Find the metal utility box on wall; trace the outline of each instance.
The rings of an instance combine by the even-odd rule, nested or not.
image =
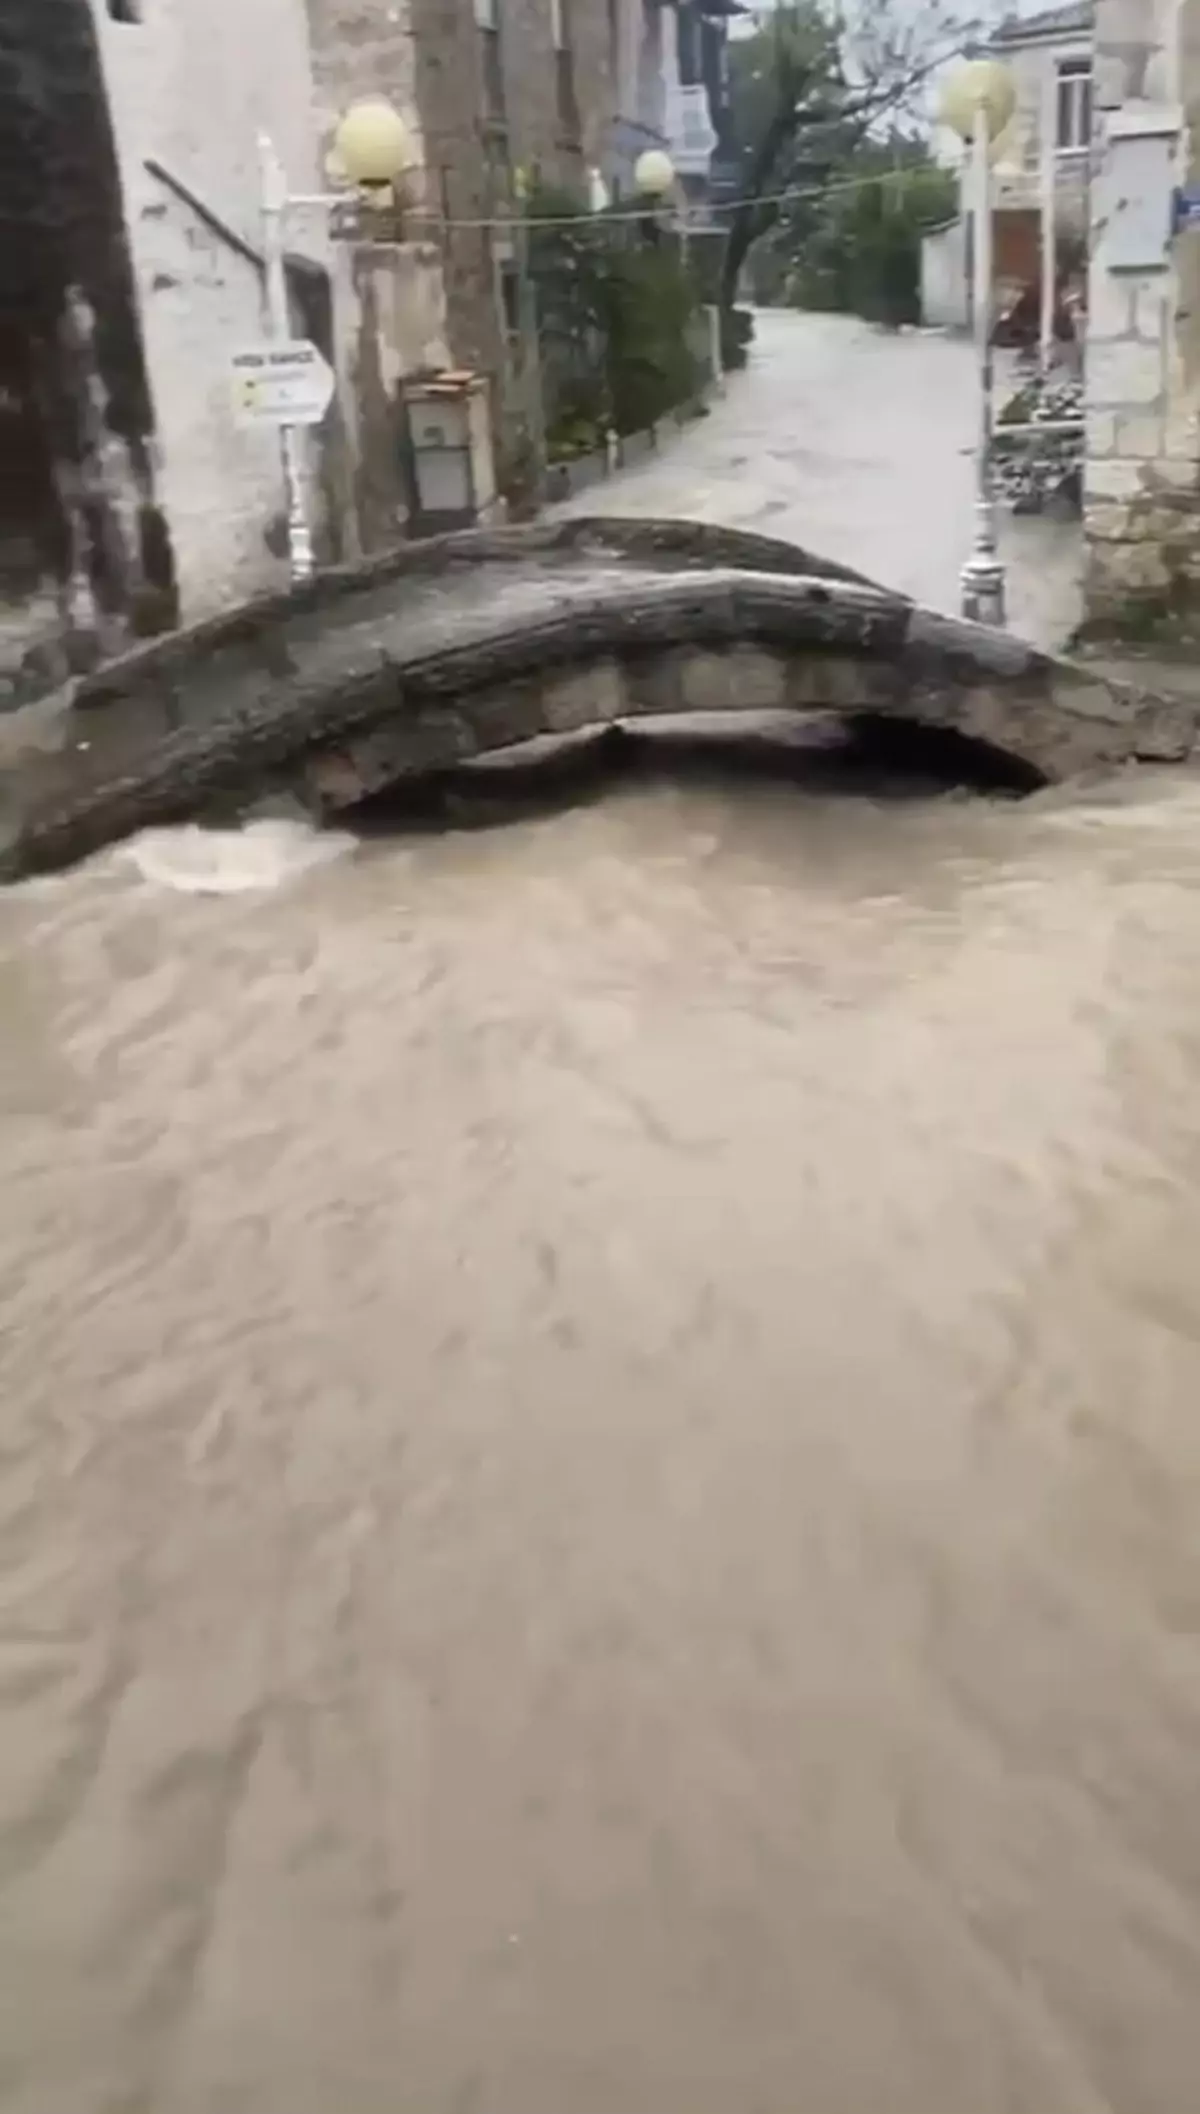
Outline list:
[[[1106,151],[1095,190],[1096,261],[1109,272],[1145,272],[1165,269],[1169,262],[1173,223],[1173,201],[1183,116],[1179,110],[1160,106],[1114,110],[1108,117]]]
[[[498,506],[486,380],[462,369],[412,379],[403,384],[419,527],[426,533],[471,526],[490,517]]]

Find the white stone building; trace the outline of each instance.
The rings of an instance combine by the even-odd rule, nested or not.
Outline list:
[[[171,538],[182,617],[186,619],[280,580],[279,518],[283,502],[278,436],[236,426],[228,377],[230,351],[263,335],[264,282],[260,259],[257,133],[269,132],[298,191],[321,189],[306,12],[298,0],[92,0],[117,151],[156,431],[155,490]],[[307,213],[289,226],[289,248],[310,265],[317,289],[328,260],[324,216]]]
[[[1092,70],[1093,0],[1070,0],[1025,16],[1006,18],[987,47],[1010,70],[1016,95],[1015,115],[996,147],[993,164],[994,298],[999,302],[1040,283],[1042,189],[1048,173],[1053,181],[1060,266],[1078,262],[1087,233],[1089,155],[1092,126]],[[972,263],[970,157],[961,163],[959,225],[932,232],[922,268],[927,322],[957,324],[969,319]]]
[[[1200,201],[1200,0],[1098,0],[1096,45],[1097,169],[1094,197],[1087,367],[1086,592],[1092,618],[1122,626],[1140,611],[1152,616],[1193,608],[1200,593],[1200,232],[1195,224],[1173,228],[1173,195],[1178,186]]]
[[[994,204],[999,223],[998,243],[1014,250],[1036,246],[1044,170],[1053,167],[1058,229],[1084,234],[1087,221],[1088,171],[1092,129],[1094,0],[1068,0],[1064,3],[1005,21],[992,39],[990,48],[1009,68],[1016,94],[1016,111],[996,150]]]

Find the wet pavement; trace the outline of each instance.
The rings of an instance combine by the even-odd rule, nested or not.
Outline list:
[[[888,333],[845,317],[760,310],[749,369],[732,377],[705,417],[649,461],[570,501],[561,511],[674,514],[782,535],[947,613],[959,613],[959,571],[970,549],[978,388],[973,348],[963,339],[921,332]],[[1061,647],[1080,620],[1081,536],[1078,522],[1002,517],[1003,554],[1010,570],[1009,627],[1048,651]]]

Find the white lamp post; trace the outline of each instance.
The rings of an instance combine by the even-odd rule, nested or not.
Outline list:
[[[1057,289],[1057,141],[1059,78],[1056,69],[1048,68],[1041,114],[1040,199],[1041,242],[1040,247],[1041,281],[1039,348],[1039,366],[1043,383],[1049,383],[1056,357]]]
[[[639,155],[634,168],[634,184],[640,200],[648,209],[642,225],[646,241],[657,244],[661,238],[658,215],[676,189],[676,171],[670,155],[661,149],[646,149]],[[686,229],[683,239],[686,258]]]
[[[339,120],[330,163],[360,194],[377,202],[390,202],[393,185],[409,165],[408,131],[398,113],[382,98],[369,98],[351,105]],[[285,219],[290,211],[313,207],[329,212],[344,201],[345,193],[289,194],[285,171],[267,134],[259,135],[260,195],[268,332],[272,339],[287,340],[291,334],[286,275]],[[304,460],[299,428],[286,424],[279,430],[285,490],[288,558],[292,581],[301,582],[312,578],[315,564],[306,495]]]
[[[1016,104],[1012,73],[997,59],[979,59],[963,64],[948,82],[941,101],[940,118],[971,146],[971,191],[974,232],[974,329],[979,362],[980,408],[973,548],[961,574],[963,614],[970,620],[1002,626],[1005,621],[1005,570],[999,555],[991,462],[994,407],[992,202],[990,160],[992,148],[1010,122]]]

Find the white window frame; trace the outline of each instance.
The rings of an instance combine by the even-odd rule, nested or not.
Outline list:
[[[1071,156],[1086,153],[1091,145],[1092,88],[1093,76],[1092,62],[1088,55],[1080,54],[1060,59],[1056,64],[1055,147],[1059,156]],[[1063,124],[1064,112],[1069,113],[1067,125]]]

